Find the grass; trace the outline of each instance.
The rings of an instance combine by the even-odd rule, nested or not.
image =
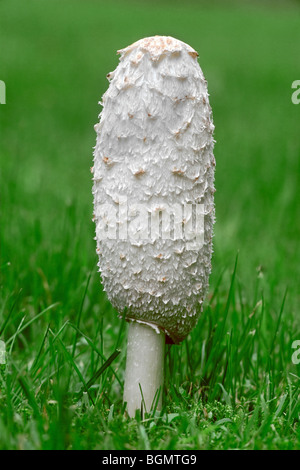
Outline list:
[[[299,108],[291,103],[291,83],[300,77],[299,52],[299,3],[278,1],[271,10],[269,3],[230,2],[226,7],[220,2],[131,2],[72,1],[18,0],[1,0],[0,5],[0,77],[7,85],[7,105],[0,105],[0,337],[6,344],[7,360],[0,370],[0,449],[300,449],[299,396],[300,366],[292,363],[292,342],[300,339],[299,310],[299,258],[300,204],[298,178],[300,169]],[[161,414],[151,413],[143,419],[129,420],[124,413],[122,394],[125,361],[126,325],[119,320],[102,291],[96,265],[91,187],[92,148],[96,142],[93,127],[100,109],[97,103],[107,86],[105,75],[117,66],[116,50],[142,37],[155,34],[172,35],[189,43],[199,51],[201,65],[208,81],[216,129],[216,222],[214,244],[213,271],[205,308],[196,328],[180,347],[169,347],[166,356],[166,379],[164,407]]]

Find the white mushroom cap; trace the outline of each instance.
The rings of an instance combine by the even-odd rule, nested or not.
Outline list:
[[[187,51],[188,54],[195,58],[198,57],[198,53],[195,50],[185,43],[174,38],[169,36],[168,37],[162,36],[154,36],[152,37],[144,38],[123,49],[119,50],[118,53],[123,55],[133,52],[137,53],[135,58],[138,64],[146,52],[149,54],[152,60],[159,60],[163,57],[161,56],[171,53],[171,54],[180,53],[183,49]]]
[[[127,307],[127,320],[135,320],[163,330],[176,343],[182,341],[196,324],[207,288],[211,267],[212,243],[214,216],[214,185],[213,126],[206,82],[197,60],[197,52],[186,44],[171,37],[156,36],[143,39],[120,51],[120,61],[115,71],[109,74],[110,85],[103,97],[103,109],[100,115],[100,123],[96,125],[97,139],[94,155],[94,184],[93,188],[96,228],[97,250],[99,257],[99,266],[104,288],[110,301],[120,313]],[[190,227],[189,237],[195,234],[195,212],[189,210],[191,204],[200,208],[203,213],[204,231],[201,245],[190,243],[186,233],[176,236],[180,227]]]

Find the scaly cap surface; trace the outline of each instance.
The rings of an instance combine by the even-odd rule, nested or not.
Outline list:
[[[96,125],[97,141],[94,153],[93,188],[99,268],[104,288],[110,300],[120,314],[127,306],[127,320],[135,320],[163,330],[176,343],[182,341],[196,324],[207,288],[211,266],[212,244],[214,216],[214,184],[213,125],[207,90],[207,85],[197,59],[197,52],[186,44],[171,37],[155,36],[143,39],[119,51],[121,58],[116,70],[108,75],[110,85],[103,97],[103,109],[100,115],[100,122]],[[203,244],[192,248],[188,243],[187,238],[170,236],[170,224],[164,225],[149,237],[139,236],[149,224],[176,208],[185,207],[190,204],[199,205],[203,208],[204,225]],[[178,222],[183,226],[189,224],[193,216],[187,210]],[[147,223],[143,221],[137,207],[137,202],[149,218]],[[118,221],[116,231],[114,227],[116,217]]]

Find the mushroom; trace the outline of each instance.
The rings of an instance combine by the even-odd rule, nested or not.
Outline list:
[[[124,395],[129,416],[134,417],[136,410],[150,411],[152,407],[161,410],[164,374],[164,350],[166,342],[178,344],[184,340],[197,323],[207,288],[211,269],[212,242],[214,218],[214,147],[212,114],[208,99],[207,84],[197,60],[198,53],[187,44],[171,37],[156,36],[143,39],[119,51],[120,60],[116,70],[107,76],[110,84],[103,97],[100,121],[95,127],[97,140],[94,152],[93,188],[98,264],[104,289],[109,299],[120,315],[126,310],[126,319],[129,323]]]

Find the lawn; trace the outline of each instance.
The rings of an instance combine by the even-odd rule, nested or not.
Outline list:
[[[300,79],[300,5],[297,1],[255,2],[138,1],[68,0],[0,0],[0,79],[6,83],[6,104],[0,106],[0,337],[6,348],[6,364],[0,365],[0,449],[169,449],[299,449],[300,439],[300,365],[292,360],[294,342],[300,339],[300,250],[300,202],[299,185],[300,163],[300,106],[292,103],[292,82]],[[207,80],[215,125],[216,189],[216,217],[212,276],[204,310],[197,326],[182,344],[167,348],[164,403],[162,412],[131,420],[125,415],[122,399],[126,350],[126,326],[119,319],[102,291],[95,249],[90,167],[96,136],[93,128],[101,108],[98,103],[108,84],[105,75],[118,65],[117,51],[140,38],[156,34],[169,35],[187,42],[199,52],[199,61]]]

